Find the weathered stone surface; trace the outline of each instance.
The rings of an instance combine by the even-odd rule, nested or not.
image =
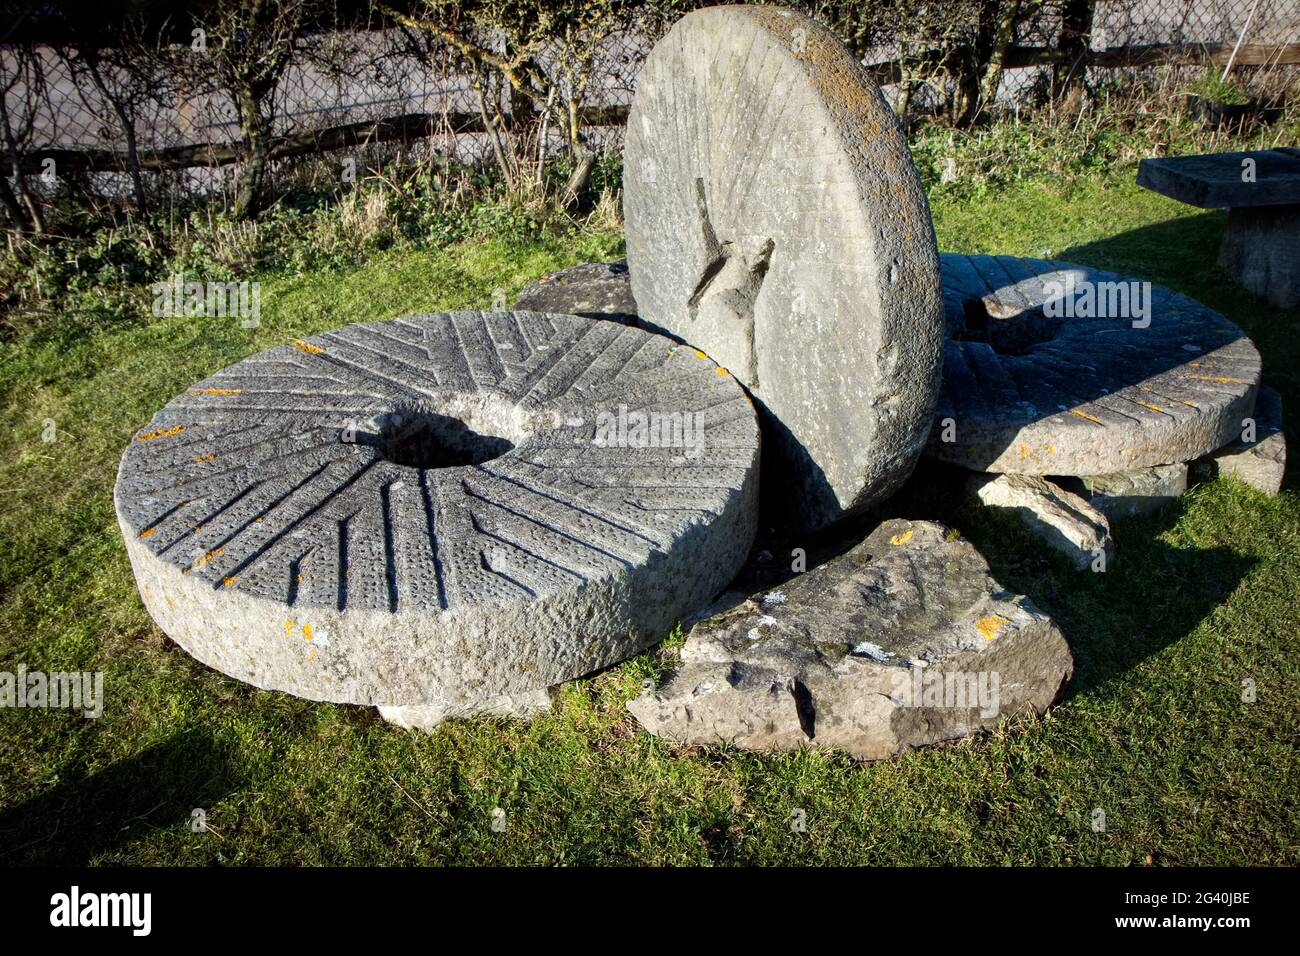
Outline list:
[[[1286,469],[1286,448],[1281,397],[1275,389],[1265,386],[1260,388],[1254,411],[1250,417],[1255,427],[1255,441],[1249,444],[1240,438],[1198,462],[1198,470],[1204,470],[1212,477],[1235,477],[1265,493],[1275,494],[1280,491]]]
[[[1219,266],[1253,295],[1281,308],[1289,308],[1300,304],[1300,204],[1259,208],[1235,208],[1230,211],[1217,259]]]
[[[631,290],[630,278],[626,260],[607,263],[583,263],[548,274],[524,287],[516,302],[516,309],[561,314],[568,314],[619,321],[628,324],[636,324],[638,312]]]
[[[735,6],[703,9],[682,18],[652,52],[638,78],[624,152],[624,211],[632,288],[642,319],[705,351],[738,377],[764,413],[764,498],[773,520],[810,530],[881,501],[905,480],[924,445],[940,371],[941,319],[937,254],[926,200],[903,134],[879,90],[846,49],[822,26],[792,11],[773,7]]]
[[[1027,710],[1043,712],[1072,674],[1072,655],[1058,628],[1025,598],[1008,593],[991,577],[987,564],[971,544],[939,524],[896,519],[885,522],[854,549],[765,594],[756,595],[694,626],[682,648],[682,667],[665,686],[629,702],[628,708],[650,732],[696,746],[722,741],[753,750],[832,747],[866,760],[995,727],[999,718]]]
[[[1186,492],[1188,481],[1188,467],[1184,462],[1097,476],[1053,478],[1053,483],[1081,497],[1111,521],[1154,514]]]
[[[1105,566],[1109,566],[1114,550],[1107,519],[1103,514],[1082,498],[1041,477],[1025,475],[975,475],[970,479],[970,488],[984,505],[1012,510],[1036,536],[1067,557],[1080,570],[1090,569],[1099,554],[1104,555]]]
[[[554,687],[516,695],[496,698],[468,706],[450,706],[439,704],[429,704],[405,706],[381,706],[377,709],[384,720],[395,725],[408,729],[431,731],[447,719],[457,718],[499,716],[526,719],[550,712],[554,703]]]
[[[1278,149],[1142,159],[1139,164],[1137,179],[1139,185],[1184,203],[1205,208],[1229,208],[1300,204],[1300,151],[1284,148]],[[1248,160],[1253,166],[1250,177],[1243,177],[1243,162]]]
[[[1243,332],[1220,315],[1182,295],[1156,285],[1081,266],[1006,256],[942,256],[946,331],[943,384],[927,454],[940,460],[987,472],[1050,475],[1096,475],[1194,459],[1232,440],[1253,406],[1260,375],[1260,355]],[[1091,290],[1093,316],[1077,314],[1085,311],[1087,290]],[[1075,318],[1049,313],[1074,308]]]
[[[736,381],[699,353],[639,329],[572,316],[461,311],[354,325],[265,351],[201,381],[165,406],[124,452],[114,495],[119,521],[143,600],[160,627],[199,660],[249,683],[314,699],[396,707],[427,705],[458,712],[530,693],[616,662],[652,641],[726,585],[743,561],[755,533],[758,427],[753,407]],[[636,429],[637,414],[675,415],[686,431]]]

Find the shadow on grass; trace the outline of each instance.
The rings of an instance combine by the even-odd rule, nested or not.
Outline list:
[[[209,808],[241,785],[230,750],[203,731],[192,730],[178,733],[96,773],[76,775],[75,771],[52,789],[0,813],[0,864],[85,865],[97,855],[124,846],[149,831],[188,823],[195,808]]]
[[[979,505],[964,493],[965,472],[926,461],[890,506],[889,516],[942,521],[960,530],[987,560],[995,579],[1010,591],[1025,595],[1041,610],[1050,615],[1062,631],[1075,658],[1075,673],[1061,699],[1106,683],[1189,634],[1234,592],[1257,563],[1255,558],[1224,547],[1180,549],[1161,537],[1178,523],[1187,503],[1173,503],[1155,515],[1115,523],[1116,554],[1104,573],[1077,570],[1028,533],[1014,515]]]

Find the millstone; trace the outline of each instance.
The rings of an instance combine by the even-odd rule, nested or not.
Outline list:
[[[994,473],[1091,476],[1194,459],[1236,438],[1253,407],[1260,374],[1260,356],[1250,339],[1226,318],[1185,296],[1149,282],[1139,295],[1149,306],[1146,316],[1115,316],[1112,306],[1136,289],[1134,279],[1074,264],[1013,257],[942,255],[946,331],[943,385],[926,454],[944,461]],[[1095,314],[1073,318],[1050,314],[1070,308]],[[1086,289],[1093,289],[1093,306],[1082,308]]]
[[[265,351],[215,374],[170,401],[134,439],[123,456],[115,491],[117,513],[143,601],[160,627],[199,660],[249,683],[313,699],[461,712],[498,698],[521,697],[618,661],[664,635],[678,618],[711,598],[736,574],[752,541],[756,523],[758,428],[753,407],[735,380],[698,352],[639,329],[561,314],[460,312],[354,325]]]
[[[738,378],[765,414],[764,498],[796,528],[813,529],[864,508],[890,494],[909,474],[925,443],[941,368],[941,310],[937,253],[926,200],[902,132],[876,85],[828,30],[801,15],[773,7],[732,6],[700,10],[682,18],[652,52],[639,76],[624,149],[624,210],[632,291],[642,319],[704,350]]]
[[[582,263],[550,273],[526,286],[521,292],[515,304],[515,309],[603,318],[636,325],[638,311],[631,293],[629,274],[626,260],[607,263]]]

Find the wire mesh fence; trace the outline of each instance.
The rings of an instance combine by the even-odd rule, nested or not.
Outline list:
[[[676,0],[657,3],[575,2],[563,13],[546,12],[556,4],[455,4],[430,0],[398,10],[375,4],[363,19],[331,20],[308,0],[225,0],[226,20],[125,24],[91,37],[31,13],[0,36],[0,121],[5,161],[0,196],[11,224],[30,224],[42,195],[68,181],[99,194],[144,195],[150,189],[188,195],[231,185],[251,164],[282,167],[304,157],[397,146],[473,165],[497,161],[526,149],[540,162],[561,154],[578,166],[590,154],[617,149],[640,66],[673,19],[698,3]],[[1231,58],[1241,76],[1267,72],[1291,82],[1300,59],[1300,0],[958,0],[952,2],[816,0],[795,5],[830,25],[883,84],[897,111],[909,117],[938,112],[960,125],[1001,109],[1030,108],[1072,86],[1086,92],[1117,79],[1156,69],[1220,70]],[[530,13],[554,18],[532,24],[508,19]]]

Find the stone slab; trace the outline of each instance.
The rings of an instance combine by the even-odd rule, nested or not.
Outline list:
[[[1232,208],[1300,204],[1300,151],[1279,149],[1143,159],[1139,164],[1137,184],[1184,203],[1204,208]],[[1253,178],[1243,179],[1245,160],[1253,161]]]
[[[1188,467],[1185,462],[1103,475],[1078,477],[1054,477],[1052,483],[1081,497],[1111,521],[1151,515],[1158,512],[1184,494],[1188,485]]]
[[[1250,418],[1254,425],[1254,441],[1248,443],[1241,437],[1196,463],[1198,471],[1206,472],[1211,477],[1234,477],[1265,493],[1276,494],[1280,491],[1285,475],[1286,463],[1286,447],[1281,396],[1275,389],[1265,386],[1260,389],[1254,412]]]
[[[833,747],[861,759],[876,759],[994,727],[1003,716],[1048,708],[1072,674],[1073,664],[1068,645],[1056,625],[1025,598],[1005,591],[974,547],[951,530],[931,522],[895,519],[884,522],[854,549],[774,589],[743,599],[693,627],[681,651],[682,667],[664,686],[627,703],[630,710],[649,732],[693,746],[724,742],[750,750],[786,750],[804,747]]]
[[[937,255],[928,206],[902,130],[876,85],[830,31],[794,11],[768,6],[726,6],[700,10],[684,16],[654,48],[639,76],[624,148],[624,212],[632,289],[643,320],[703,350],[735,374],[758,404],[765,425],[764,498],[772,519],[804,531],[822,527],[883,499],[907,478],[924,444],[940,372],[942,330]]]
[[[947,335],[945,346],[943,385],[926,454],[944,462],[993,473],[1052,475],[1097,475],[1195,459],[1233,440],[1253,406],[1260,375],[1260,355],[1248,337],[1224,317],[1189,298],[1158,285],[1074,264],[1004,256],[942,255]]]
[[[522,290],[515,304],[515,309],[561,314],[570,314],[636,324],[638,315],[637,305],[632,295],[629,271],[625,260],[606,263],[582,263],[550,273],[531,283]]]
[[[755,410],[737,382],[702,354],[640,329],[578,317],[524,312],[457,312],[353,325],[268,350],[219,372],[175,397],[133,439],[123,455],[115,490],[116,513],[144,603],[159,626],[197,659],[243,681],[313,699],[392,707],[431,706],[458,712],[547,687],[614,663],[663,636],[678,619],[718,594],[742,564],[755,534],[759,437]]]
[[[975,475],[970,480],[970,488],[983,505],[1012,511],[1035,536],[1066,557],[1079,570],[1091,570],[1099,557],[1105,561],[1097,570],[1105,571],[1113,560],[1114,546],[1106,516],[1083,499],[1040,476],[1014,475]]]

